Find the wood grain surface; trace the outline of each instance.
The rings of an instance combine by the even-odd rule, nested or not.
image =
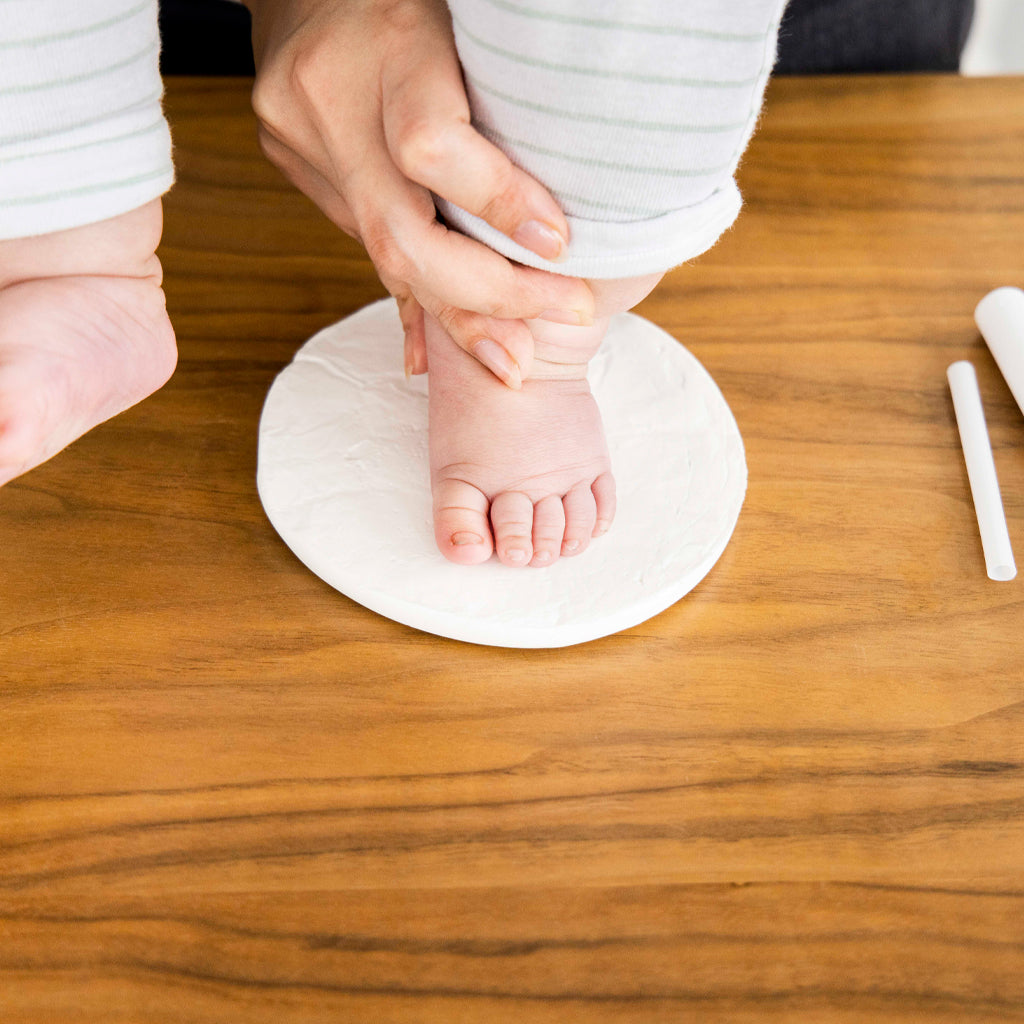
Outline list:
[[[973,306],[991,287],[1024,283],[1024,80],[911,76],[777,80],[739,178],[747,203],[738,225],[707,256],[671,274],[640,311],[683,341],[719,381],[746,438],[751,487],[735,536],[719,564],[691,596],[644,625],[575,649],[510,652],[439,639],[378,617],[333,591],[303,568],[264,519],[254,485],[258,415],[269,383],[309,334],[384,294],[360,248],[334,229],[259,156],[245,81],[171,80],[168,96],[180,180],[166,201],[165,284],[182,351],[178,373],[162,391],[0,492],[0,1013],[3,1024],[123,1024],[349,1022],[980,1022],[1024,1019],[1024,584],[987,581],[944,371],[961,357],[977,366],[1012,536],[1024,558],[1024,420],[972,323]]]

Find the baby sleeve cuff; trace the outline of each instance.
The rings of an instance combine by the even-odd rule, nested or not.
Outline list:
[[[641,221],[611,222],[569,217],[570,239],[567,258],[558,262],[543,259],[515,242],[479,218],[437,196],[434,202],[448,225],[479,241],[515,262],[561,275],[595,279],[626,278],[666,271],[707,251],[736,220],[742,204],[740,192],[731,178],[728,184],[717,190],[701,203]]]

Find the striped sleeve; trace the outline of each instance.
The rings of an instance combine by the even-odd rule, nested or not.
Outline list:
[[[553,265],[518,246],[480,220],[440,199],[437,204],[448,222],[519,262],[558,272],[588,277],[632,276],[667,269],[708,249],[735,219],[742,203],[733,176],[756,122],[772,65],[783,0],[492,0],[448,0],[475,127],[551,191],[568,217],[572,233],[568,262]]]
[[[156,0],[0,0],[0,239],[32,236],[91,223],[132,210],[161,195],[173,184],[170,132],[162,113]]]

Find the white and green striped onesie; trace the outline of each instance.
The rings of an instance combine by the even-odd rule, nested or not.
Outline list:
[[[173,182],[170,133],[161,111],[162,86],[158,66],[157,0],[0,0],[0,239],[25,237],[92,223],[136,208],[166,191]]]
[[[568,217],[572,236],[568,261],[555,264],[541,259],[466,212],[441,199],[437,203],[447,222],[521,263],[576,276],[602,278],[637,276],[668,269],[707,250],[734,221],[742,203],[733,175],[754,128],[772,65],[783,0],[448,0],[476,128],[550,189]]]
[[[568,261],[551,265],[475,218],[439,199],[438,205],[449,222],[515,260],[561,273],[592,277],[626,277],[664,270],[705,251],[736,218],[741,201],[732,176],[755,124],[771,65],[783,0],[449,0],[476,126],[551,190],[568,214],[573,237]],[[39,234],[101,220],[139,206],[166,191],[173,181],[169,133],[161,112],[156,0],[0,0],[0,239]]]

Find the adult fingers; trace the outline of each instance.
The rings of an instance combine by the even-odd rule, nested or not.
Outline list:
[[[511,388],[518,390],[532,368],[534,342],[531,332],[522,320],[503,321],[440,305],[436,307],[440,324],[456,342]],[[424,324],[424,309],[405,286],[384,280],[385,286],[397,301],[404,334],[404,362],[406,377],[426,373],[429,369]]]
[[[503,320],[485,317],[466,311],[441,306],[434,315],[452,339],[508,386],[516,390],[521,388],[523,380],[529,376],[533,361],[534,343],[530,330],[522,320]]]
[[[350,181],[349,191],[364,244],[379,271],[393,280],[408,281],[418,300],[432,313],[433,305],[424,296],[441,296],[445,305],[500,319],[546,319],[574,325],[590,325],[594,318],[594,296],[587,284],[579,279],[517,265],[481,243],[446,227],[433,217],[433,208],[427,191],[412,184],[393,168],[393,182],[385,171],[377,175],[377,188],[371,189],[368,181]]]
[[[427,372],[427,353],[423,309],[412,294],[402,286],[396,286],[393,290],[389,287],[397,302],[404,335],[404,362],[406,377]]]
[[[259,141],[266,156],[338,226],[354,237],[360,238],[359,227],[345,199],[328,179],[265,126],[259,126]],[[397,302],[404,335],[404,364],[406,375],[421,374],[427,371],[427,355],[423,324],[423,309],[412,294],[407,283],[380,274],[382,282]]]
[[[429,209],[412,209],[399,181],[393,191],[405,213],[396,227],[379,223],[377,213],[371,215],[364,207],[364,215],[372,226],[364,234],[345,200],[326,177],[268,130],[260,129],[260,141],[265,153],[285,175],[314,201],[332,221],[364,242],[384,285],[397,301],[404,334],[404,367],[407,375],[427,372],[427,355],[423,324],[423,306],[438,317],[457,343],[477,358],[509,386],[518,388],[532,363],[532,336],[522,322],[493,323],[479,314],[459,309],[420,283],[416,268],[420,262],[414,253],[406,253],[397,236],[407,235],[406,222],[430,217],[432,210],[425,192],[423,198]],[[417,186],[407,186],[422,192]]]
[[[291,183],[312,200],[333,223],[351,236],[361,240],[357,221],[349,205],[332,182],[312,163],[303,157],[265,125],[259,125],[258,138],[263,153]]]
[[[523,320],[542,318],[570,324],[586,324],[592,321],[595,297],[584,281],[515,265],[482,244],[444,227],[434,219],[433,203],[425,189],[406,180],[394,166],[383,161],[346,182],[351,205],[329,179],[265,127],[260,130],[260,141],[267,156],[337,225],[363,242],[386,288],[399,300],[406,337],[405,364],[410,373],[423,372],[427,365],[418,310],[420,306],[437,318],[456,342],[511,387],[518,388],[532,366],[533,338]]]
[[[433,218],[433,206],[426,190],[411,184],[394,168],[381,168],[375,177],[376,189],[358,175],[348,183],[362,240],[383,281],[392,294],[400,295],[404,285],[424,309],[438,319],[454,340],[510,386],[516,389],[532,365],[533,339],[523,320],[541,318],[572,324],[592,323],[594,296],[584,281],[514,265],[482,244],[444,227]]]
[[[364,234],[346,202],[327,178],[268,130],[260,129],[260,141],[266,154],[284,174],[318,205],[333,222],[365,243],[384,285],[397,301],[404,334],[404,367],[407,375],[424,373],[427,369],[427,354],[423,323],[424,307],[437,317],[455,341],[509,386],[518,389],[531,368],[533,355],[533,337],[521,319],[500,320],[459,308],[432,290],[416,271],[417,265],[430,263],[429,255],[417,260],[416,253],[405,253],[398,237],[406,235],[405,221],[427,218],[430,210],[407,209],[400,225],[394,228],[384,225],[371,228]],[[481,245],[482,254],[494,255]],[[374,217],[367,216],[371,224],[377,223]]]
[[[383,116],[385,136],[391,157],[406,177],[479,217],[521,245],[545,259],[556,261],[565,258],[570,228],[556,201],[539,182],[514,165],[505,154],[471,127],[470,113],[457,61],[439,62],[430,54],[392,72],[392,80],[385,83]]]

